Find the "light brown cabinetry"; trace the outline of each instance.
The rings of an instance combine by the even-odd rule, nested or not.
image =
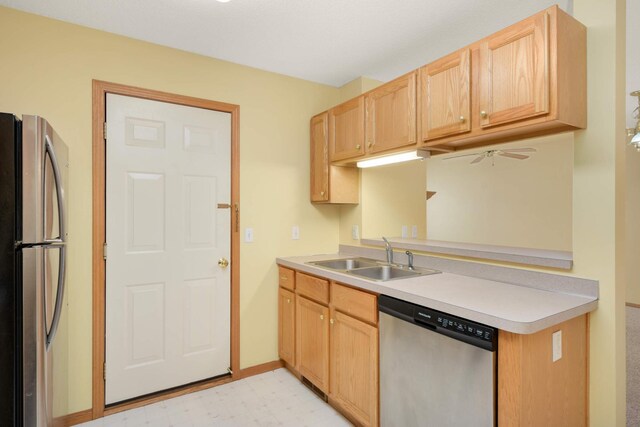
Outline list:
[[[279,357],[291,366],[295,366],[295,294],[283,288],[279,288],[279,326],[278,330],[279,346]]]
[[[298,295],[296,302],[296,365],[298,372],[326,394],[329,389],[329,309],[306,298]]]
[[[420,102],[419,110],[420,124],[420,133],[422,140],[426,141],[438,138],[467,132],[471,130],[471,94],[470,75],[471,71],[470,56],[470,50],[465,48],[419,69],[419,81],[418,90]]]
[[[364,426],[377,426],[379,414],[378,405],[379,388],[378,359],[377,299],[376,295],[283,267],[279,266],[280,279],[279,298],[279,356],[297,376],[303,377],[327,395],[329,402],[355,423]],[[282,283],[295,285],[295,294],[282,287]],[[295,301],[295,311],[290,306],[290,301]],[[295,340],[289,338],[295,332]],[[291,324],[294,315],[296,321]]]
[[[470,92],[466,87],[460,65],[438,78],[443,82],[449,77],[449,86],[428,86],[429,80],[434,84],[432,69],[446,68],[446,64],[465,63],[463,58],[455,59],[455,54],[420,69],[420,88],[418,94],[420,109],[420,146],[425,149],[454,151],[469,146],[473,147],[578,129],[586,127],[586,27],[557,7],[553,6],[531,17],[504,29],[469,46],[459,53],[466,51],[470,53]],[[470,118],[460,113],[460,128],[456,128],[453,114],[464,100],[465,93],[470,94]]]
[[[359,204],[359,171],[355,167],[331,165],[329,159],[329,113],[325,112],[312,117],[310,125],[310,196],[311,202],[320,203]]]
[[[295,271],[278,265],[279,282],[278,303],[278,352],[281,359],[291,366],[295,366],[295,301],[296,297],[294,292],[295,288]]]
[[[412,72],[377,88],[367,93],[365,97],[366,109],[366,154],[377,154],[416,144],[416,72]]]
[[[549,113],[549,14],[544,12],[516,24],[484,40],[479,46],[479,63],[478,68],[480,123],[483,128],[529,118]]]
[[[329,398],[361,426],[378,426],[378,394],[379,390],[378,369],[378,328],[333,309],[332,308],[330,333],[331,339],[330,370],[331,376]]]
[[[365,116],[364,97],[360,96],[337,106],[331,109],[328,114],[329,122],[329,140],[330,158],[331,162],[362,156],[365,152]]]
[[[551,426],[587,426],[587,373],[588,369],[587,348],[587,315],[583,315],[555,326],[531,335],[523,335],[500,331],[498,346],[498,425],[518,427]],[[554,362],[552,358],[553,333],[558,331],[562,332],[562,357]]]
[[[406,75],[336,107],[329,111],[330,161],[345,165],[367,157],[371,157],[419,148],[435,154],[579,129],[586,127],[586,27],[555,5],[545,10]]]

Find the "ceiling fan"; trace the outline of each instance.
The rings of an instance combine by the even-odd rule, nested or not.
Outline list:
[[[530,157],[530,155],[517,153],[532,153],[538,151],[533,148],[516,148],[512,149],[505,149],[487,150],[482,152],[476,153],[466,154],[448,157],[443,160],[448,160],[456,158],[466,157],[473,156],[478,156],[469,163],[474,164],[479,163],[486,158],[491,158],[493,163],[495,156],[501,156],[520,160],[524,160]]]

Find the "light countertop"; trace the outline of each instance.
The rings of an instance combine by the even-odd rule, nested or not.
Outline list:
[[[302,256],[276,258],[279,265],[346,284],[361,289],[397,298],[514,333],[525,334],[534,333],[596,309],[598,298],[539,289],[503,282],[477,278],[447,272],[419,277],[381,282],[363,279],[347,273],[321,268],[307,263],[313,261],[352,257],[355,255],[337,254],[326,254],[322,255]]]

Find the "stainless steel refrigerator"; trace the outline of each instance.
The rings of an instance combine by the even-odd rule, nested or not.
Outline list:
[[[67,254],[67,215],[68,149],[47,121],[37,116],[23,116],[19,118],[11,114],[0,113],[0,426],[52,426],[54,348],[56,344],[56,335],[63,311]]]

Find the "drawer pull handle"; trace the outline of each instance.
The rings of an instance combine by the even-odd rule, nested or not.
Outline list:
[[[290,303],[291,301],[288,297],[287,299],[287,303]]]
[[[324,320],[324,315],[320,315],[320,320]]]
[[[334,323],[334,319],[330,319],[330,324],[333,325]]]
[[[284,281],[288,280],[289,279],[285,276],[281,276],[280,279]]]

